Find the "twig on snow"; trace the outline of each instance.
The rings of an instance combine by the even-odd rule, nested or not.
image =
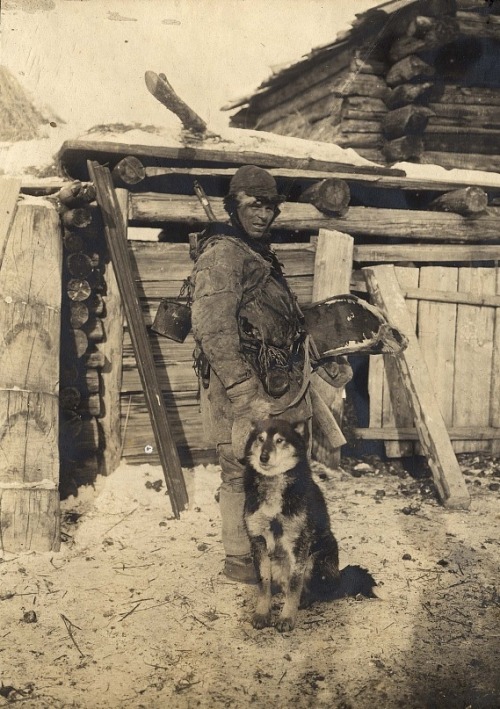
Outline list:
[[[81,630],[78,626],[74,625],[67,617],[62,614],[60,614],[66,627],[69,636],[76,648],[80,654],[83,658],[85,656],[78,645],[73,635],[72,629],[75,628]]]
[[[126,514],[117,522],[104,532],[104,535],[106,535],[115,527],[121,523],[138,509],[138,506]]]

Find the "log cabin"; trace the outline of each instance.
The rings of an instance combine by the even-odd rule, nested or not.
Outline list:
[[[353,148],[361,155],[380,164],[392,164],[403,161],[479,170],[498,171],[500,167],[500,75],[497,70],[500,60],[500,3],[481,0],[390,0],[358,16],[352,27],[329,44],[315,49],[307,56],[273,74],[251,95],[231,102],[224,109],[232,110],[231,125],[322,141]]]

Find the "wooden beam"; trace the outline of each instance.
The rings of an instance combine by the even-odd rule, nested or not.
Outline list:
[[[477,306],[494,307],[492,308],[500,307],[500,295],[480,295],[468,292],[450,291],[418,288],[412,289],[404,288],[403,293],[405,298],[445,303],[453,303]]]
[[[388,245],[380,244],[354,245],[354,261],[360,263],[370,263],[421,262],[432,263],[490,261],[500,261],[500,245],[493,246],[473,245],[440,245],[430,244],[418,245],[392,244]]]
[[[368,428],[354,428],[353,433],[355,438],[366,440],[409,441],[419,441],[419,434],[417,428],[411,427],[407,428],[373,427]],[[493,440],[500,440],[500,428],[490,427],[452,427],[447,429],[450,440],[492,441]]]
[[[30,551],[58,551],[60,542],[59,499],[59,404],[58,400],[61,315],[62,242],[59,217],[52,205],[41,202],[37,204],[19,204],[9,232],[0,273],[0,542],[3,550],[9,552]]]
[[[281,212],[271,228],[292,231],[316,231],[321,228],[340,231],[353,235],[417,240],[478,242],[497,241],[500,230],[500,217],[491,208],[487,214],[469,220],[456,214],[418,210],[386,209],[363,207],[351,207],[344,217],[324,216],[312,205],[290,202],[284,204]],[[155,193],[139,193],[130,195],[129,218],[145,225],[171,222],[182,223],[198,227],[207,223],[207,218],[203,209],[196,197]],[[218,221],[225,222],[229,219],[220,198],[211,198],[211,205]]]
[[[188,501],[187,493],[181,466],[168,421],[144,322],[139,304],[131,267],[123,219],[117,197],[113,186],[109,169],[89,160],[88,169],[97,191],[97,200],[103,212],[107,244],[113,265],[133,343],[142,383],[151,417],[151,421],[173,511],[176,518],[180,518],[180,511],[186,508]]]
[[[376,305],[381,309],[392,324],[403,332],[409,339],[408,348],[395,358],[402,383],[405,388],[412,408],[420,443],[427,457],[438,492],[445,505],[452,508],[468,508],[470,504],[470,497],[457,461],[441,414],[434,395],[431,378],[423,359],[393,267],[387,266],[366,267],[365,272],[370,293]]]
[[[84,141],[65,141],[58,154],[61,164],[70,174],[80,172],[87,176],[73,175],[78,179],[88,179],[88,170],[83,164],[84,158],[93,155],[97,158],[108,161],[114,165],[126,155],[132,154],[144,162],[148,159],[158,165],[163,163],[173,167],[184,167],[186,163],[191,165],[196,161],[208,164],[212,163],[214,168],[231,166],[232,164],[238,166],[251,163],[266,168],[287,168],[305,170],[323,170],[331,172],[340,169],[355,170],[358,174],[403,175],[404,172],[378,166],[355,166],[310,157],[302,158],[291,157],[256,151],[244,151],[235,146],[234,150],[223,150],[211,147],[195,146],[173,148],[143,145],[135,146],[133,152],[129,143]]]

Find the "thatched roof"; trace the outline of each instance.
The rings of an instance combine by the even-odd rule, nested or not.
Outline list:
[[[12,142],[30,140],[41,137],[40,127],[49,123],[51,119],[36,108],[21,84],[10,72],[5,66],[0,66],[0,114],[2,118],[0,122],[0,142]]]

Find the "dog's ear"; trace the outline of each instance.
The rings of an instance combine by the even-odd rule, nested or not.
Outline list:
[[[300,436],[304,436],[306,432],[306,423],[303,421],[296,423],[293,428]]]

